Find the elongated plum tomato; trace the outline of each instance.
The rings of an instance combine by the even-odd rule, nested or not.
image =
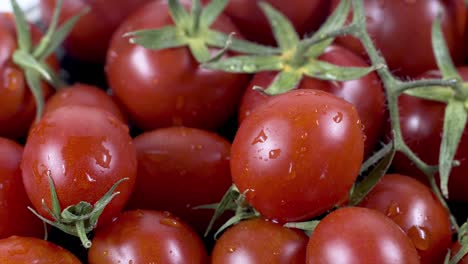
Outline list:
[[[329,214],[321,221],[312,234],[307,246],[307,264],[337,263],[346,264],[373,264],[377,263],[384,264],[394,264],[398,263],[413,264],[420,264],[419,257],[415,248],[412,243],[402,230],[390,219],[379,212],[367,208],[351,207],[339,209]]]
[[[357,176],[362,162],[364,145],[361,125],[355,106],[331,94],[321,91],[304,89],[291,91],[273,98],[259,107],[248,117],[241,124],[234,140],[231,153],[231,170],[233,181],[242,193],[246,193],[247,201],[265,217],[283,222],[302,221],[318,215],[328,210],[347,197],[348,192]]]
[[[0,239],[14,235],[23,236],[30,236],[39,237],[43,236],[44,228],[41,220],[34,216],[27,208],[31,204],[24,188],[21,176],[20,165],[23,152],[23,147],[12,141],[4,138],[0,138]]]
[[[230,143],[214,133],[197,129],[181,127],[169,127],[147,132],[135,138],[134,143],[137,151],[138,169],[136,184],[129,203],[129,208],[140,209],[167,210],[189,223],[201,234],[205,231],[213,214],[213,210],[194,210],[195,206],[215,203],[222,199],[224,193],[232,183],[230,173],[229,159],[230,155]]]
[[[169,212],[164,212],[145,210],[125,211],[118,219],[97,232],[93,240],[93,244],[88,253],[88,264],[140,263],[153,263],[176,264],[180,263],[203,264],[208,262],[207,255],[203,243],[194,230],[184,222],[173,216]]]
[[[286,228],[276,223],[260,219],[251,219],[239,223],[229,229],[217,240],[212,253],[212,264],[235,264],[239,263],[246,264],[281,264],[285,263],[292,264],[301,264],[305,263],[306,247],[308,239],[304,232],[299,231]]]
[[[51,217],[42,204],[43,199],[48,207],[52,208],[48,177],[49,173],[54,182],[61,207],[65,208],[83,201],[93,204],[99,200],[116,182],[124,178],[129,179],[121,183],[116,190],[119,194],[109,203],[99,220],[98,226],[106,224],[120,212],[129,198],[134,185],[137,167],[136,152],[128,132],[128,127],[120,122],[114,115],[96,108],[83,106],[69,106],[60,108],[44,116],[42,120],[32,129],[27,140],[21,165],[23,181],[28,195],[35,209],[43,216],[47,218]]]
[[[123,104],[138,127],[147,130],[175,125],[181,125],[198,128],[213,129],[219,128],[234,112],[237,107],[248,78],[244,75],[227,73],[200,68],[198,64],[191,54],[188,48],[174,48],[157,51],[152,51],[130,43],[127,38],[121,38],[124,33],[142,29],[159,28],[173,24],[166,1],[154,1],[136,12],[125,21],[115,33],[108,52],[106,68],[110,86],[118,98]],[[238,31],[228,18],[221,14],[212,26],[217,30],[229,33]]]
[[[438,200],[428,187],[414,179],[407,176],[394,174],[390,175],[385,175],[382,179],[366,197],[360,205],[361,206],[379,211],[386,215],[402,228],[411,240],[418,251],[422,263],[429,264],[435,264],[442,263],[446,254],[451,241],[451,233],[449,216],[448,212]]]
[[[67,38],[65,44],[67,52],[77,59],[91,62],[104,63],[109,43],[113,33],[126,17],[132,12],[151,0],[95,0],[91,1],[83,0],[67,0],[63,2],[60,19],[60,24],[76,15],[87,7],[90,8],[89,12],[80,18]],[[39,0],[42,15],[41,20],[47,24],[51,22],[54,9],[58,0]]]
[[[78,258],[68,251],[50,242],[41,239],[29,237],[12,236],[8,238],[0,240],[0,263],[17,264],[33,263],[38,264],[48,264],[52,263],[63,264],[81,264]]]
[[[365,144],[365,152],[366,156],[371,154],[382,135],[385,122],[385,95],[381,84],[376,73],[371,73],[359,79],[342,82],[333,82],[304,77],[301,82],[297,87],[299,89],[317,89],[329,92],[355,105],[357,111],[364,127],[364,133],[366,137]],[[267,87],[271,84],[277,73],[273,72],[262,72],[255,75],[245,92],[241,102],[239,113],[239,124],[259,105],[264,103],[271,97],[253,90],[253,86]],[[368,67],[363,59],[346,49],[336,45],[332,45],[326,49],[325,53],[321,55],[318,59],[340,66],[355,67]]]

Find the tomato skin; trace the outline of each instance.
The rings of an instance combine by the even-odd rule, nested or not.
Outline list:
[[[305,255],[308,238],[303,232],[286,228],[278,224],[262,219],[252,219],[243,221],[228,229],[217,241],[212,253],[211,264],[235,264],[239,263],[248,264],[280,264],[284,263],[293,264],[301,264],[305,263]]]
[[[129,43],[128,39],[122,38],[123,34],[131,31],[149,28],[159,28],[173,23],[170,17],[166,1],[154,1],[136,12],[125,21],[115,33],[108,53],[106,66],[108,79],[112,90],[128,111],[136,125],[146,131],[162,127],[173,126],[183,126],[208,129],[217,129],[235,112],[247,80],[247,75],[234,74],[202,69],[192,56],[188,48],[174,48],[157,51],[148,50],[142,47]],[[214,23],[213,28],[228,33],[238,31],[226,16],[221,15]]]
[[[208,263],[208,260],[204,246],[201,240],[190,226],[167,212],[152,211],[146,210],[127,211],[120,215],[117,220],[96,232],[92,246],[89,250],[88,257],[89,264],[138,263],[163,263],[167,264],[186,263],[191,263],[195,264]]]
[[[131,198],[128,207],[132,209],[142,209],[165,210],[169,211],[188,223],[202,234],[206,229],[213,214],[213,210],[194,210],[195,206],[215,203],[220,201],[224,194],[231,184],[230,167],[229,163],[230,155],[230,143],[214,133],[197,129],[181,127],[168,127],[141,134],[133,140],[137,151],[138,165],[138,172],[136,184]]]
[[[81,264],[81,262],[70,252],[54,244],[41,239],[30,237],[25,237],[14,236],[0,240],[0,263],[17,264],[33,263],[38,264],[48,264],[52,263],[61,264]]]
[[[130,195],[134,185],[137,167],[136,152],[128,132],[128,127],[122,123],[111,114],[96,108],[81,106],[69,106],[60,108],[46,115],[32,130],[27,140],[21,165],[23,181],[26,191],[36,210],[44,217],[52,218],[42,206],[42,199],[44,199],[47,206],[51,209],[51,201],[48,177],[48,171],[54,182],[60,204],[62,208],[84,201],[94,204],[118,181],[124,178],[129,179],[121,183],[116,190],[120,192],[105,209],[97,225],[103,225],[117,215],[124,206]]]
[[[386,108],[384,91],[379,79],[375,72],[358,79],[350,81],[340,82],[331,82],[305,77],[297,87],[299,89],[316,89],[325,91],[333,94],[355,105],[363,125],[366,137],[365,144],[365,152],[366,156],[370,155],[379,141],[383,133],[386,119],[385,116]],[[254,85],[267,88],[277,74],[273,72],[263,72],[255,75],[251,81],[243,96],[240,107],[239,114],[239,124],[259,105],[264,103],[271,97],[253,90]],[[369,66],[358,56],[341,46],[333,45],[326,49],[325,53],[321,55],[318,59],[340,66],[365,67]]]
[[[420,263],[417,252],[412,243],[400,228],[391,220],[379,212],[367,208],[351,207],[346,208],[341,208],[329,214],[321,221],[312,234],[307,246],[307,250],[306,263],[311,264],[333,263],[348,264],[354,263],[365,264],[382,263],[380,264],[395,263],[416,264]]]
[[[12,141],[4,138],[0,138],[0,223],[0,238],[5,238],[13,235],[24,236],[42,237],[44,233],[44,227],[41,220],[35,217],[27,208],[31,203],[25,191],[21,177],[20,164],[23,152],[23,147]]]
[[[395,174],[385,175],[382,179],[366,197],[360,205],[367,208],[376,210],[386,215],[402,228],[412,241],[418,251],[422,263],[443,263],[446,253],[451,241],[451,232],[449,216],[448,212],[432,193],[428,187],[416,180],[407,176]]]
[[[363,158],[363,136],[357,112],[350,103],[323,91],[303,89],[291,91],[277,96],[257,108],[240,126],[233,143],[231,153],[231,172],[233,181],[242,193],[247,192],[247,201],[265,217],[283,222],[302,221],[318,215],[328,210],[347,196],[348,192],[356,178]]]

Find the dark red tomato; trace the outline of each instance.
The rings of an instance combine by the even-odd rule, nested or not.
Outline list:
[[[417,98],[405,95],[402,95],[399,100],[400,120],[402,132],[404,139],[409,146],[421,159],[430,164],[437,164],[439,157],[439,150],[441,142],[441,136],[443,129],[443,121],[446,104]],[[456,160],[460,161],[460,166],[454,167],[451,172],[449,180],[449,199],[455,201],[468,202],[468,194],[466,191],[468,188],[468,177],[465,176],[468,169],[468,129],[465,129],[457,152],[455,156]],[[406,157],[401,154],[397,154],[393,162],[394,169],[400,173],[413,176],[427,183],[426,176],[415,167]],[[468,67],[457,68],[463,79],[468,82]],[[430,72],[423,77],[437,77],[441,75],[436,72]]]
[[[175,264],[180,263],[203,264],[208,262],[206,251],[202,242],[193,229],[185,223],[167,212],[152,211],[146,210],[136,210],[123,213],[117,220],[97,232],[93,240],[93,244],[88,253],[88,260],[89,264],[139,263],[154,263]]]
[[[25,192],[21,176],[20,165],[23,152],[23,147],[8,139],[0,138],[0,238],[5,238],[13,235],[26,236],[42,237],[44,233],[44,227],[41,221],[30,212],[27,208],[31,204],[28,197]]]
[[[51,198],[48,177],[48,173],[54,181],[59,201],[62,208],[84,201],[94,204],[118,181],[124,178],[129,178],[129,180],[122,182],[115,191],[120,192],[105,209],[97,225],[104,225],[119,213],[129,198],[134,185],[137,167],[136,152],[128,132],[128,127],[122,123],[111,114],[93,107],[77,106],[69,106],[60,108],[46,115],[31,131],[27,140],[21,165],[23,181],[28,195],[36,210],[44,217],[51,218],[42,205],[43,199],[49,208],[51,208]]]
[[[0,240],[0,263],[17,264],[33,263],[38,264],[48,264],[52,263],[57,264],[82,264],[72,253],[54,244],[38,238],[13,236],[8,238]]]
[[[203,233],[207,227],[213,214],[213,210],[194,210],[194,206],[219,202],[231,184],[230,167],[229,163],[230,155],[230,143],[216,134],[198,129],[179,127],[169,127],[145,133],[135,138],[134,143],[137,150],[138,170],[136,185],[130,200],[129,208],[140,209],[168,210],[190,224],[199,232]]]
[[[36,105],[33,97],[26,82],[23,71],[13,63],[12,58],[14,52],[17,48],[17,42],[16,29],[14,23],[14,19],[11,14],[4,13],[0,13],[0,106],[0,136],[11,138],[20,138],[27,135],[29,128],[35,117]],[[37,28],[30,26],[33,42],[37,43],[42,35]],[[47,59],[49,65],[54,68],[58,67],[56,57],[52,56]],[[44,83],[42,87],[45,97],[48,97],[52,92],[51,88]]]
[[[451,251],[452,257],[456,254],[457,254],[461,247],[460,243],[458,241],[454,243],[453,243],[451,247]],[[468,264],[468,255],[466,255],[456,264]]]
[[[240,263],[245,264],[281,264],[285,263],[292,264],[301,264],[305,263],[306,248],[308,237],[302,232],[286,228],[276,223],[259,219],[252,219],[243,221],[227,230],[217,241],[213,250],[211,264],[236,264]]]
[[[437,199],[429,188],[415,179],[401,175],[394,174],[385,176],[367,196],[360,206],[376,210],[381,212],[390,218],[403,229],[411,240],[418,251],[422,263],[432,263],[436,264],[443,263],[446,254],[451,241],[451,233],[449,215],[447,211]]]
[[[68,37],[65,44],[68,53],[72,56],[78,59],[92,62],[103,63],[105,58],[109,43],[113,33],[126,17],[132,12],[151,0],[121,0],[117,1],[111,0],[95,0],[91,1],[85,0],[65,0],[61,9],[60,24],[82,11],[84,8],[89,7],[90,11],[79,20]],[[57,0],[40,0],[40,4],[42,19],[46,24],[50,23],[54,9],[56,5]]]
[[[367,28],[377,47],[386,59],[390,68],[397,75],[414,77],[426,71],[437,68],[435,58],[433,54],[431,40],[431,28],[436,17],[440,15],[443,31],[452,57],[460,62],[462,51],[466,48],[463,42],[465,27],[465,8],[463,0],[430,0],[418,1],[396,0],[392,1],[372,0],[364,0],[364,7],[367,20]],[[357,40],[350,37],[339,38],[340,43],[358,53],[364,54],[364,49]],[[340,0],[333,0],[333,7],[337,6]]]
[[[135,13],[125,21],[115,33],[108,54],[106,67],[109,83],[115,94],[127,109],[131,117],[139,127],[145,130],[151,130],[155,128],[180,125],[199,128],[214,129],[220,127],[234,112],[237,107],[247,81],[247,76],[202,69],[192,56],[188,48],[173,48],[160,51],[152,51],[130,43],[127,39],[121,37],[124,33],[136,30],[150,28],[158,28],[173,24],[166,1],[154,1]],[[221,15],[214,24],[215,29],[228,33],[238,31],[226,16]]]
[[[298,86],[299,89],[317,89],[329,92],[355,105],[363,125],[364,125],[364,132],[366,136],[365,147],[366,156],[371,154],[382,135],[385,122],[385,95],[381,84],[375,72],[356,80],[341,82],[331,82],[305,77]],[[255,75],[251,81],[242,99],[239,114],[239,123],[255,109],[259,105],[265,102],[271,97],[258,92],[252,89],[255,85],[267,88],[277,74],[273,72],[263,72]],[[348,50],[335,45],[329,47],[319,59],[339,66],[368,67],[364,60]]]
[[[384,264],[394,264],[398,263],[413,264],[420,264],[419,257],[415,248],[410,240],[400,228],[390,219],[381,213],[367,208],[350,207],[336,210],[325,217],[319,224],[312,234],[307,246],[307,264],[337,263],[344,264],[373,264],[377,263]]]
[[[247,201],[265,217],[283,222],[306,220],[325,212],[347,197],[348,192],[356,178],[363,158],[364,145],[361,124],[356,110],[352,104],[321,90],[292,90],[277,96],[260,106],[248,117],[241,124],[234,140],[231,153],[231,170],[233,181],[242,193],[246,192]]]

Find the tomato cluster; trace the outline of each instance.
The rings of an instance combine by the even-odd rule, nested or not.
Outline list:
[[[122,0],[118,1],[40,0],[42,32],[25,19],[15,0],[11,0],[14,14],[0,14],[0,224],[0,263],[195,263],[273,263],[392,263],[455,264],[468,262],[468,223],[460,227],[468,218],[467,130],[453,131],[449,129],[466,123],[468,104],[468,66],[463,66],[468,60],[468,10],[463,0],[392,1],[372,0],[265,0]],[[70,60],[90,69],[99,68],[98,72],[74,72]],[[69,84],[61,79],[84,74],[91,74]],[[447,186],[442,162],[450,161]],[[396,95],[391,84],[403,87]],[[61,67],[73,72],[59,75]],[[457,102],[462,108],[448,112]]]

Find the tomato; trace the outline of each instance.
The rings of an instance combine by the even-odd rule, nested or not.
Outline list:
[[[61,9],[60,24],[73,16],[78,14],[88,6],[91,10],[82,17],[79,20],[68,37],[65,44],[67,50],[73,57],[87,61],[100,63],[104,62],[109,43],[113,33],[126,17],[132,12],[151,0],[121,0],[117,1],[109,0],[96,0],[92,1],[80,0],[65,0]],[[41,20],[47,24],[51,22],[53,12],[56,5],[57,0],[40,0]]]
[[[61,264],[82,264],[73,254],[62,248],[52,243],[37,238],[13,236],[11,237],[0,240],[0,263],[17,264],[31,263],[40,264],[48,264],[52,263]]]
[[[440,0],[408,1],[400,0],[394,1],[364,0],[364,8],[367,19],[367,28],[376,46],[383,54],[391,70],[400,76],[408,76],[415,77],[423,72],[438,68],[432,51],[431,34],[432,25],[437,16],[441,16],[442,28],[452,57],[459,61],[463,58],[460,56],[465,48],[464,44],[465,18],[465,8],[463,0]],[[339,43],[357,52],[364,54],[364,49],[357,40],[350,37],[339,38]],[[333,8],[338,4],[340,0],[333,0]],[[404,42],[404,48],[401,47]]]
[[[425,100],[405,95],[402,95],[399,100],[400,120],[403,138],[410,148],[424,161],[430,164],[437,164],[439,157],[439,150],[441,142],[441,136],[443,128],[443,121],[446,104],[433,101]],[[468,171],[468,131],[466,128],[455,156],[456,160],[460,161],[460,166],[454,167],[451,171],[449,182],[449,199],[455,201],[468,202],[468,195],[466,191],[468,187],[468,177],[466,177],[466,171]],[[415,167],[406,157],[401,154],[397,154],[393,162],[393,166],[397,172],[415,177],[427,183],[426,176]],[[468,67],[460,67],[458,70],[464,80],[468,82]],[[424,75],[424,77],[437,77],[441,74],[437,72],[431,72]]]
[[[453,243],[451,247],[451,252],[452,258],[461,248],[461,246],[459,242],[458,241],[454,243]],[[456,264],[468,264],[468,255],[466,255]]]
[[[88,260],[89,264],[124,263],[163,263],[167,264],[178,263],[191,263],[195,264],[208,262],[206,252],[203,244],[201,240],[193,230],[185,223],[167,212],[152,211],[146,210],[136,210],[123,213],[117,220],[97,232],[93,240],[93,246],[89,249]]]
[[[407,176],[394,174],[392,175],[385,175],[382,179],[366,197],[360,205],[361,206],[376,210],[385,214],[403,229],[412,241],[418,251],[422,263],[443,263],[446,253],[451,241],[451,233],[449,216],[448,212],[437,199],[430,189],[418,181]]]
[[[128,132],[128,127],[120,122],[114,115],[96,108],[81,106],[69,106],[60,108],[46,115],[32,130],[27,140],[21,165],[23,181],[28,195],[38,213],[44,217],[52,219],[48,212],[44,208],[42,201],[50,208],[52,208],[48,176],[52,177],[61,207],[65,208],[83,201],[93,204],[99,200],[116,182],[124,178],[129,179],[121,183],[115,191],[121,192],[108,205],[100,218],[98,225],[104,225],[119,213],[129,198],[134,185],[137,167],[136,152]]]
[[[364,132],[366,136],[365,147],[366,156],[371,154],[383,133],[385,121],[385,97],[382,85],[375,72],[359,79],[350,81],[340,82],[331,82],[305,77],[297,87],[300,89],[317,89],[329,92],[355,105],[363,125],[364,125]],[[241,122],[259,105],[267,101],[271,97],[253,90],[253,86],[268,87],[276,75],[274,72],[263,72],[255,75],[245,92],[241,102],[239,113],[239,122]],[[340,66],[367,67],[369,66],[359,57],[348,50],[336,45],[331,45],[318,59]]]
[[[293,264],[303,264],[305,261],[306,247],[308,239],[305,233],[283,227],[279,224],[261,219],[251,219],[239,223],[229,229],[217,240],[212,253],[212,264],[235,264],[239,263],[248,264],[280,264],[284,263]]]
[[[331,94],[317,90],[295,90],[277,96],[257,108],[240,126],[233,143],[231,154],[231,170],[233,181],[242,193],[246,192],[247,201],[265,217],[283,222],[300,221],[316,216],[328,210],[347,196],[348,192],[356,178],[363,158],[363,134],[357,112],[351,104]]]
[[[321,221],[312,234],[307,246],[307,263],[311,264],[332,263],[350,264],[352,263],[367,264],[382,263],[380,264],[393,263],[403,263],[408,264],[415,263],[420,263],[418,255],[416,250],[412,243],[402,230],[390,219],[381,213],[367,208],[350,207],[339,209],[329,214]]]
[[[202,69],[186,47],[152,51],[136,45],[129,43],[128,39],[122,38],[123,34],[132,31],[150,28],[158,28],[173,24],[166,1],[154,1],[135,13],[126,20],[115,33],[109,50],[106,64],[108,80],[113,91],[126,108],[138,127],[147,130],[175,125],[209,129],[219,128],[234,112],[238,104],[247,80],[245,75],[226,73]],[[238,31],[226,16],[220,15],[215,22],[213,27],[226,33]]]
[[[21,177],[20,164],[23,152],[23,147],[8,139],[0,138],[0,238],[5,238],[12,235],[27,236],[42,237],[44,233],[44,227],[41,221],[32,214],[27,208],[30,204],[29,198],[26,194]]]

